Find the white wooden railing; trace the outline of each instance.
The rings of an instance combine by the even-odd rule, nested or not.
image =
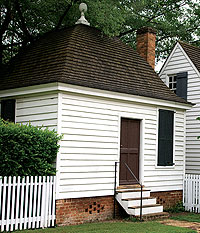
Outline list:
[[[0,177],[0,231],[9,231],[27,229],[42,228],[47,227],[54,226],[55,222],[55,176],[41,177],[32,177]]]
[[[200,175],[198,175],[186,174],[184,180],[183,197],[183,205],[185,206],[185,210],[188,211],[198,213],[200,213]]]

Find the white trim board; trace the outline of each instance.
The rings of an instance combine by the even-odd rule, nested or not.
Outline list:
[[[160,77],[163,73],[163,69],[164,71],[166,67],[171,59],[171,58],[176,50],[178,45],[178,42],[177,42],[172,50],[170,54],[167,58],[159,73],[159,75]]]
[[[59,91],[79,94],[93,96],[104,98],[114,99],[122,101],[128,101],[138,103],[148,104],[153,105],[169,107],[183,109],[191,109],[192,105],[192,104],[179,103],[179,102],[165,100],[147,97],[127,94],[108,91],[79,86],[69,84],[59,83],[55,82],[55,83],[44,84],[27,87],[0,91],[0,98],[18,97],[19,96],[30,95],[48,92],[54,92]]]
[[[57,89],[58,83],[56,82],[52,83],[45,84],[37,85],[36,85],[25,87],[11,89],[5,90],[0,91],[0,98],[19,97],[26,95],[39,94],[47,92],[53,92],[58,91],[58,87]]]
[[[86,95],[99,97],[106,98],[114,99],[124,101],[128,101],[137,103],[141,103],[149,105],[149,104],[154,106],[156,105],[160,106],[164,106],[174,108],[178,108],[186,110],[187,109],[191,109],[192,105],[193,104],[188,104],[171,101],[141,96],[132,95],[121,93],[107,91],[96,89],[89,88],[76,86],[75,85],[71,85],[60,83],[59,84],[58,89],[61,91],[69,92]]]
[[[58,93],[58,104],[57,109],[58,113],[57,122],[57,132],[60,136],[61,135],[61,131],[62,117],[62,93]],[[56,176],[56,200],[59,199],[59,194],[60,194],[59,190],[60,184],[59,186],[60,176],[60,168],[59,170],[61,162],[60,159],[61,154],[60,149],[57,154],[56,161],[56,171],[57,169]],[[61,144],[60,141],[59,144]]]

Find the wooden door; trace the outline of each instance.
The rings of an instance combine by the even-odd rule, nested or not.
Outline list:
[[[119,181],[120,185],[129,184],[135,184],[136,182],[134,178],[133,177],[125,166],[124,162],[125,163],[129,166],[132,171],[139,181],[139,158],[140,138],[140,120],[136,120],[124,118],[122,118],[121,121],[120,152],[120,170]]]

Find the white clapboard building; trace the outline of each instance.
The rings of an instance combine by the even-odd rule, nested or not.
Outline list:
[[[177,42],[172,51],[170,55],[163,66],[160,72],[160,76],[162,80],[166,83],[169,88],[175,91],[177,95],[182,97],[189,102],[192,102],[194,105],[191,109],[186,111],[186,173],[193,174],[200,174],[200,140],[196,137],[200,136],[200,121],[196,119],[200,116],[200,48],[191,45],[183,42]]]
[[[159,213],[163,212],[163,205],[168,206],[182,198],[183,178],[185,167],[185,111],[191,108],[191,104],[176,95],[165,85],[147,62],[154,66],[155,54],[155,32],[149,28],[144,28],[138,31],[138,53],[117,38],[110,38],[97,29],[87,25],[87,21],[83,20],[71,27],[48,33],[27,47],[14,58],[7,69],[1,74],[0,83],[1,117],[19,123],[26,124],[30,122],[36,126],[42,126],[58,130],[56,131],[64,136],[60,143],[61,147],[56,160],[57,173],[56,198],[56,214],[57,224],[75,224],[90,221],[107,219],[113,216],[113,201],[115,177],[115,162],[117,162],[116,173],[117,200],[130,215],[139,215],[139,207],[140,196],[137,183],[126,166],[126,163],[138,180],[144,186],[143,197],[143,214]]]

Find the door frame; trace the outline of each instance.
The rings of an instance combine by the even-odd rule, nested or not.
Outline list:
[[[145,119],[144,115],[138,114],[132,114],[120,113],[118,116],[118,152],[118,163],[119,161],[120,163],[120,152],[121,128],[121,120],[122,118],[126,118],[134,120],[140,120],[140,144],[139,149],[140,147],[139,156],[139,179],[140,183],[143,183],[144,177],[144,141],[144,133]],[[119,162],[118,164],[117,175],[117,186],[119,186],[119,173],[120,169],[119,168]]]

